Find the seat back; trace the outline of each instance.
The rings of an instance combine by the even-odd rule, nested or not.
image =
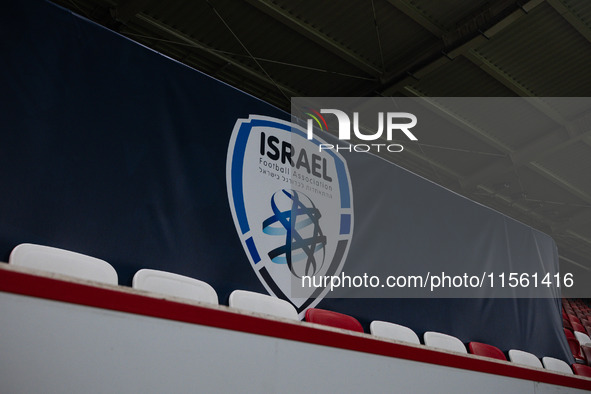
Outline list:
[[[531,353],[520,350],[512,349],[508,351],[510,361],[514,362],[514,363],[523,365],[527,366],[543,368],[542,363],[538,357]]]
[[[290,319],[299,320],[297,311],[293,305],[287,301],[268,295],[250,291],[240,290],[235,290],[230,294],[229,301],[229,306],[231,307],[258,313],[265,314],[277,317]]]
[[[493,358],[501,360],[506,361],[506,358],[503,352],[498,348],[494,346],[488,344],[477,342],[471,342],[468,344],[469,352],[473,354]]]
[[[577,362],[583,362],[585,361],[585,357],[581,350],[582,347],[579,342],[576,338],[567,338],[568,343],[573,356]]]
[[[580,376],[591,377],[591,367],[586,365],[578,364],[573,364],[572,367],[575,374]]]
[[[580,324],[581,323],[579,318],[576,315],[572,314],[567,314],[568,318],[571,323],[576,323]]]
[[[589,365],[591,362],[591,346],[585,345],[581,345],[580,348],[581,354],[581,358],[584,360],[580,363],[583,363]],[[576,361],[580,362],[580,361],[575,358],[575,362]]]
[[[574,335],[573,331],[566,328],[563,328],[564,332],[567,339],[569,338],[576,339]]]
[[[551,357],[542,357],[542,362],[545,369],[568,374],[574,374],[571,368],[565,361]]]
[[[410,343],[415,344],[420,344],[419,338],[413,330],[405,326],[400,325],[393,323],[382,321],[376,321],[378,320],[370,322],[370,333],[376,336]]]
[[[328,310],[313,308],[311,308],[306,311],[305,317],[305,321],[329,326],[358,332],[364,332],[363,328],[357,319],[348,315]]]
[[[441,349],[467,354],[466,346],[457,338],[453,336],[437,332],[426,331],[423,336],[425,345]]]
[[[74,252],[57,248],[33,244],[24,243],[17,246],[13,249],[9,257],[9,264],[75,277],[81,279],[95,281],[114,285],[118,285],[118,275],[114,268],[104,260]]]
[[[196,301],[214,304],[218,304],[218,297],[216,291],[207,283],[200,280],[181,275],[163,271],[150,269],[140,269],[134,276],[132,282],[132,287],[137,289],[144,290],[177,297],[189,299]]]
[[[571,324],[573,328],[573,329],[576,333],[576,331],[587,334],[586,333],[586,331],[583,325],[579,323],[573,322],[571,320]]]

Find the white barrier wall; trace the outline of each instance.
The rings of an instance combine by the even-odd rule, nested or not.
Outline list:
[[[6,272],[0,272],[0,393],[89,393],[110,392],[125,393],[230,392],[263,393],[306,392],[405,392],[554,393],[583,391],[569,387],[428,363],[330,346],[330,335],[344,337],[342,333],[315,328],[305,323],[278,323],[288,329],[290,325],[314,336],[329,338],[324,345],[240,331],[250,331],[253,321],[264,324],[264,319],[244,319],[244,315],[232,313],[219,308],[211,316],[214,326],[219,313],[244,321],[246,325],[232,330],[41,298],[37,294],[44,292],[47,282],[33,291],[35,297],[14,293],[10,284],[1,281]],[[591,389],[591,380],[565,377],[579,381]],[[117,299],[117,291],[108,291],[97,296],[114,294],[110,302]],[[370,336],[351,334],[351,341]],[[466,356],[466,364],[482,359]],[[506,363],[492,363],[491,371],[498,365],[507,368]],[[441,352],[428,351],[436,360]],[[153,299],[141,295],[147,305]],[[204,308],[194,307],[195,314]],[[451,356],[463,360],[464,356]]]

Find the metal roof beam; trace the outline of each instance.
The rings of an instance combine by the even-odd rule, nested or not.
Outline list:
[[[469,60],[506,87],[514,92],[519,96],[524,97],[536,97],[537,95],[526,87],[518,82],[475,50],[470,50],[464,54],[464,57]],[[572,137],[577,137],[580,132],[571,129],[570,122],[567,122],[561,114],[548,105],[541,100],[536,100],[532,99],[530,103],[548,117],[557,123],[564,125],[568,134]],[[581,141],[591,147],[591,143],[586,138]]]
[[[588,41],[591,42],[591,31],[587,25],[579,18],[560,0],[546,0],[547,3],[558,13],[580,34]]]
[[[407,75],[398,80],[382,86],[381,95],[388,96],[397,91],[404,89],[409,85],[453,60],[457,56],[462,55],[484,43],[520,19],[545,0],[531,0],[522,6],[494,24],[489,28],[480,32],[480,35],[475,36],[458,45],[454,49],[435,57],[432,61],[416,70],[399,70],[392,74],[392,80],[396,78],[395,75]],[[462,42],[462,37],[460,36],[451,41],[457,42]],[[450,41],[448,38],[443,41]]]
[[[476,51],[472,49],[463,53],[463,56],[506,87],[512,91],[518,96],[525,97],[535,97],[536,94],[513,79],[513,78]]]
[[[429,98],[423,98],[422,104],[431,108],[438,114],[451,123],[459,127],[488,144],[511,157],[514,152],[509,146],[491,136],[488,132],[474,125],[460,115],[444,107],[434,100]],[[538,163],[531,160],[523,163],[526,166],[580,199],[591,204],[591,195],[590,195]],[[579,132],[576,137],[572,137],[567,142],[572,143],[571,139],[580,140],[591,132],[591,130],[587,129]],[[587,124],[591,115],[586,115],[572,124]],[[477,186],[482,183],[482,179],[475,177],[470,177],[472,186]],[[464,189],[471,185],[464,179],[458,179]],[[412,94],[419,96],[419,94],[411,88],[405,89]],[[499,167],[501,168],[507,164],[501,161]]]
[[[526,164],[528,168],[532,169],[552,182],[572,194],[576,196],[587,203],[591,204],[591,195],[590,195],[564,179],[550,170],[545,168],[541,165],[535,162],[531,162]]]
[[[529,97],[533,98],[528,102],[542,112],[548,117],[557,123],[562,124],[568,123],[560,113],[550,106],[540,100],[532,99],[535,97],[539,97],[536,93],[514,79],[508,74],[475,50],[470,50],[464,53],[464,57],[480,68],[490,76],[521,97]],[[567,127],[567,130],[571,135],[571,131]]]
[[[508,74],[475,50],[470,50],[464,54],[464,57],[480,68],[490,76],[521,97],[528,97],[532,98],[529,103],[548,117],[557,123],[565,126],[569,135],[576,136],[578,133],[574,131],[570,130],[570,125],[559,112],[541,100],[534,99],[534,97],[539,97],[536,93],[514,79]]]
[[[285,10],[278,7],[268,0],[247,0],[248,3],[291,29],[304,36],[366,73],[377,78],[383,74],[381,70],[357,54],[337,42],[325,34],[293,16]]]
[[[492,146],[499,151],[507,154],[511,153],[511,148],[499,140],[495,138],[486,131],[473,124],[468,120],[463,118],[460,114],[455,113],[438,102],[437,98],[422,97],[421,93],[411,87],[406,87],[404,91],[413,96],[422,98],[418,102],[426,108],[439,115],[450,123],[460,128],[465,131],[478,137],[489,145]]]
[[[575,228],[588,225],[591,221],[591,209],[580,210],[575,216],[574,216],[565,222],[552,227],[554,232],[561,232],[570,231],[572,234],[573,230],[571,229]]]
[[[388,2],[404,14],[412,19],[422,27],[430,32],[434,35],[438,37],[442,37],[447,31],[433,22],[421,12],[413,5],[409,3],[405,0],[387,0]]]
[[[561,0],[546,0],[548,4],[568,22],[575,30],[589,42],[591,42],[591,30],[586,23],[582,20]],[[582,141],[591,147],[591,141],[588,137]]]
[[[576,142],[585,141],[590,134],[591,116],[585,115],[571,122],[566,121],[557,111],[542,101],[532,97],[528,102],[537,109],[562,127],[554,132],[540,138],[519,151],[507,153],[510,160],[502,159],[497,161],[462,180],[463,184],[467,187],[473,186],[474,184],[497,174],[509,171],[533,161],[539,160]],[[534,96],[534,93],[514,80],[483,57],[470,50],[466,57],[507,87],[521,96]],[[561,134],[570,136],[565,139]]]

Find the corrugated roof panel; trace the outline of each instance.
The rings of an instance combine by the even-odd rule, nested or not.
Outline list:
[[[587,96],[591,90],[591,74],[588,69],[591,62],[591,43],[586,40],[551,7],[547,3],[542,3],[528,14],[495,36],[489,41],[477,49],[478,52],[520,84],[526,87],[537,96]]]
[[[447,96],[456,97],[476,97],[480,96],[499,97],[508,97],[515,96],[515,93],[510,90],[480,69],[480,68],[465,58],[461,57],[457,57],[452,61],[430,73],[419,80],[411,84],[413,88],[421,92],[426,96],[437,97],[443,97]]]
[[[542,202],[557,202],[557,205],[566,204],[581,205],[585,204],[585,202],[565,189],[556,185],[552,179],[533,168],[526,166],[520,166],[510,173],[500,175],[496,178],[490,178],[490,185],[503,179],[511,179],[512,174],[516,174],[511,183],[511,187],[507,193],[516,201],[523,199],[534,200]],[[526,193],[522,196],[518,195],[522,192]]]
[[[585,209],[581,209],[581,211],[576,215],[577,219],[576,223],[570,224],[575,232],[588,239],[591,240],[591,207]]]
[[[591,200],[591,146],[584,143],[572,144],[567,147],[556,152],[546,157],[538,163],[542,166],[566,181],[574,185],[579,189],[589,195]]]
[[[549,106],[563,117],[565,121],[574,121],[583,116],[588,112],[591,107],[591,97],[542,97],[537,99]]]
[[[441,27],[445,30],[449,30],[455,27],[457,23],[468,17],[489,4],[491,1],[483,0],[478,1],[472,0],[448,0],[444,1],[438,0],[411,0],[407,2],[412,5],[419,12],[430,20],[435,24]]]
[[[450,122],[437,108],[432,112],[421,111],[420,122],[415,131],[418,139],[418,143],[404,144],[406,148],[419,152],[428,158],[452,170],[462,177],[471,175],[473,171],[503,157],[505,154],[470,133],[464,129]],[[419,125],[429,125],[424,128]]]
[[[310,39],[286,27],[277,21],[253,7],[242,7],[240,13],[236,13],[231,2],[215,2],[216,9],[200,4],[192,4],[181,7],[162,7],[166,12],[158,8],[148,11],[158,16],[160,21],[214,48],[219,48],[225,56],[229,56],[257,72],[262,73],[261,67],[278,83],[292,87],[303,95],[323,93],[323,95],[338,95],[349,94],[351,86],[366,89],[373,84],[364,73],[338,56],[328,52]],[[199,15],[199,26],[191,22],[185,15]],[[250,56],[257,58],[256,63]]]
[[[585,23],[587,27],[591,29],[591,3],[587,0],[561,0],[562,3],[577,17]]]
[[[522,148],[558,129],[559,125],[546,116],[538,109],[519,98],[490,98],[478,101],[463,100],[460,104],[460,113],[472,124],[492,138],[506,146],[513,152]]]
[[[350,50],[371,62],[377,69],[382,69],[382,54],[387,70],[395,69],[398,62],[405,59],[428,45],[432,45],[439,40],[411,19],[385,1],[374,1],[375,11],[375,20],[371,2],[367,1],[325,2],[312,1],[300,2],[282,0],[274,2],[298,19],[316,28]],[[376,32],[376,21],[378,29]],[[382,53],[380,55],[380,44]]]
[[[439,38],[434,36],[428,31],[408,17],[397,10],[390,3],[375,1],[377,18],[380,35],[380,40],[386,65],[386,70],[391,72],[399,70],[402,64],[410,64],[419,55],[426,52],[430,48],[440,48],[442,45]]]
[[[422,138],[421,141],[427,141],[427,143],[421,143],[421,148],[417,151],[428,158],[451,170],[460,177],[469,177],[476,168],[482,168],[495,160],[499,160],[498,156],[488,154],[487,152],[480,152],[473,150],[466,150],[452,146],[448,142],[440,146],[430,144],[429,138]]]
[[[298,1],[276,0],[272,4],[287,12],[294,18],[324,34],[368,61],[378,69],[381,65],[378,45],[375,32],[373,14],[370,4],[357,1],[337,2]]]
[[[193,22],[199,19],[200,22],[209,22],[207,27],[214,26],[220,22],[215,16],[212,8],[205,2],[185,2],[172,0],[166,2],[150,1],[142,11],[155,16],[160,20],[165,22],[172,27],[180,30],[184,27],[188,27]]]
[[[485,98],[478,100],[448,97],[428,99],[434,104],[435,112],[443,115],[442,122],[431,122],[431,124],[444,124],[451,120],[457,123],[457,119],[461,119],[463,124],[462,128],[468,136],[478,139],[491,146],[489,150],[494,146],[498,147],[496,151],[503,154],[514,153],[538,140],[545,140],[549,134],[557,131],[561,126],[547,117],[537,105],[537,101],[513,97]],[[455,146],[464,148],[464,135],[457,136],[449,130],[437,130],[445,135],[449,135],[449,140],[453,140]],[[486,151],[481,147],[477,147],[478,151]]]

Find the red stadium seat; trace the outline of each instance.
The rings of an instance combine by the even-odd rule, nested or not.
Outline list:
[[[565,319],[563,319],[563,327],[568,329],[572,331],[572,325],[569,320]]]
[[[564,332],[567,339],[569,338],[576,339],[573,332],[571,332],[573,331],[566,328],[564,328]]]
[[[471,354],[473,354],[493,358],[506,361],[507,360],[504,354],[501,350],[494,346],[483,343],[477,342],[469,342],[468,347]]]
[[[581,348],[580,344],[577,339],[569,338],[567,338],[568,343],[574,358],[577,363],[585,364],[586,360],[585,356],[581,353]]]
[[[569,314],[568,317],[571,323],[575,323],[579,324],[581,323],[579,318],[575,315]]]
[[[328,310],[313,308],[311,308],[306,311],[305,317],[305,321],[339,328],[359,332],[364,332],[363,328],[357,319],[348,315]]]
[[[587,334],[586,330],[585,330],[584,326],[579,323],[578,323],[571,321],[572,326],[574,331],[582,332],[583,333]]]
[[[579,348],[581,348],[581,352],[582,356],[586,359],[586,364],[589,365],[591,364],[591,347],[589,346],[583,345]]]
[[[591,377],[591,367],[586,365],[577,364],[573,364],[572,366],[575,373],[577,375],[588,377]]]

